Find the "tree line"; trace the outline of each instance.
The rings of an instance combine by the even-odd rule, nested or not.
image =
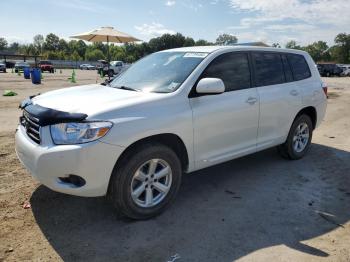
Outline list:
[[[111,60],[120,60],[131,63],[139,59],[148,54],[159,51],[171,48],[208,45],[231,45],[236,44],[238,40],[236,36],[228,34],[219,35],[215,42],[211,42],[201,39],[196,41],[190,37],[186,37],[179,33],[175,34],[164,34],[159,37],[153,38],[147,42],[120,45],[100,43],[87,44],[81,40],[73,40],[67,41],[52,33],[45,36],[39,34],[33,37],[33,43],[25,44],[20,44],[16,42],[9,44],[5,38],[0,37],[0,50],[5,50],[20,54],[29,55],[42,55],[44,59],[59,60],[67,60],[80,61],[84,60],[91,61],[96,61],[102,59],[107,59],[108,47]],[[333,46],[328,46],[325,41],[318,41],[308,45],[303,46],[299,45],[293,40],[286,43],[285,48],[298,49],[306,51],[311,55],[316,62],[325,62],[350,63],[350,34],[340,33],[335,37]],[[272,46],[278,48],[282,46],[278,43],[274,43]]]

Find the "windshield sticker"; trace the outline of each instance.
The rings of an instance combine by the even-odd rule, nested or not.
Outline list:
[[[205,58],[208,54],[209,53],[195,52],[188,52],[190,53],[186,53],[184,56],[184,58]]]
[[[179,85],[179,83],[173,82],[171,82],[167,87],[167,89],[172,91],[176,89]]]

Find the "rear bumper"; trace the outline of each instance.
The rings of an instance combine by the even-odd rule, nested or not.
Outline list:
[[[106,195],[111,174],[117,160],[124,148],[108,144],[98,141],[77,145],[54,145],[49,137],[49,127],[42,128],[41,133],[44,137],[40,146],[30,139],[22,126],[19,126],[16,133],[16,153],[21,162],[28,170],[34,178],[49,188],[55,191],[73,195],[89,197],[101,196]],[[68,183],[62,182],[58,177],[67,177],[70,175],[74,175],[82,177],[86,181],[85,185],[78,187]]]

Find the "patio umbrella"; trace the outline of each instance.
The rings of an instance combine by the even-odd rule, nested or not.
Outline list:
[[[109,44],[110,42],[117,43],[125,43],[142,41],[132,36],[114,29],[113,27],[101,27],[101,28],[87,32],[75,35],[69,38],[73,38],[87,41],[92,42],[107,42],[107,50],[108,68],[109,66],[110,59],[109,54]]]

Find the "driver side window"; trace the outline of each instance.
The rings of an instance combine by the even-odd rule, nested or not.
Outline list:
[[[249,65],[248,58],[248,54],[244,53],[233,52],[220,55],[211,62],[202,74],[201,78],[219,78],[224,82],[225,86],[225,92],[233,91],[242,89],[251,88],[251,81]]]

